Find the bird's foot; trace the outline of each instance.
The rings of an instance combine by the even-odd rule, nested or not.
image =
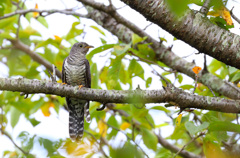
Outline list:
[[[63,81],[62,85],[68,84],[64,82]]]
[[[82,85],[77,86],[79,87],[80,90],[83,86],[84,85]]]

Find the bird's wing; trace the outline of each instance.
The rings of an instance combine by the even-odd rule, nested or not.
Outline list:
[[[67,58],[65,58],[63,62],[62,69],[62,83],[66,83],[66,79],[65,68],[64,69],[65,62]]]
[[[89,88],[91,88],[91,75],[89,62],[86,58],[85,62],[86,72],[85,77],[86,75],[85,79],[86,81],[85,84],[86,82],[86,87]]]

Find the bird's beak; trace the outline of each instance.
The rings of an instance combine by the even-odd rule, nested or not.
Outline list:
[[[95,47],[89,45],[84,48],[93,48]]]

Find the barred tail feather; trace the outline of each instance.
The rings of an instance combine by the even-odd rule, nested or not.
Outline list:
[[[71,98],[72,99],[67,99],[68,106],[69,110],[69,134],[71,139],[75,141],[80,141],[83,136],[84,128],[84,106],[82,105],[82,101],[80,100],[75,99]]]
[[[75,141],[80,141],[83,136],[84,128],[84,115],[83,111],[84,113],[83,109],[81,112],[82,114],[79,118],[77,114],[71,111],[69,111],[69,134],[71,139]]]

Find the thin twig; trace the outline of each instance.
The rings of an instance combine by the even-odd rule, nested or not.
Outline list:
[[[193,95],[195,91],[197,86],[198,75],[196,73],[195,78],[195,85],[192,93]]]
[[[145,30],[154,23],[151,23],[147,25],[143,30]]]
[[[106,157],[108,157],[106,153],[104,151],[101,146],[101,142],[98,142],[97,138],[91,133],[85,130],[84,131],[84,132],[91,136],[97,143],[99,145],[99,149],[102,154]]]
[[[182,57],[182,58],[186,58],[196,53],[194,53],[194,52],[190,54]]]
[[[240,24],[240,19],[236,17],[233,13],[233,11],[234,7],[232,7],[231,11],[230,9],[230,13],[232,17],[232,18]]]
[[[210,1],[212,0],[205,0],[204,4],[203,5],[200,10],[201,13],[205,15],[207,15],[208,12],[210,7]]]
[[[215,97],[216,97],[215,93],[213,91],[210,86],[207,86],[213,95]]]
[[[28,155],[29,153],[25,151],[21,148],[13,141],[12,137],[1,128],[0,127],[1,132],[7,137],[8,137],[10,141],[14,144],[14,146],[20,150],[23,154]]]
[[[102,120],[104,124],[105,124],[113,129],[118,131],[122,133],[126,136],[128,140],[130,140],[142,151],[145,156],[149,158],[149,157],[144,151],[138,144],[139,143],[137,143],[124,132],[121,130],[109,124]]]
[[[230,82],[225,81],[225,83],[233,88],[240,93],[240,89],[232,83]]]
[[[151,66],[151,68],[152,68],[154,73],[160,77],[161,79],[165,81],[167,85],[169,85],[173,86],[173,84],[172,84],[168,81],[160,74]]]
[[[2,19],[8,18],[15,15],[21,14],[25,14],[31,12],[39,12],[40,14],[44,13],[48,13],[48,15],[54,13],[60,13],[68,15],[75,15],[81,17],[87,17],[87,15],[81,14],[73,11],[65,10],[56,10],[58,9],[47,10],[31,9],[27,10],[18,10],[14,12],[8,14],[4,14],[6,15],[0,17],[0,21]]]
[[[197,136],[191,139],[191,141],[190,141],[181,148],[173,157],[174,158],[182,151],[184,150],[184,148],[190,144],[198,138],[206,134],[202,132],[203,133],[201,133]]]
[[[16,39],[20,38],[19,37],[19,33],[20,29],[21,26],[20,25],[20,19],[22,14],[19,14],[18,21],[18,25],[16,33]]]

